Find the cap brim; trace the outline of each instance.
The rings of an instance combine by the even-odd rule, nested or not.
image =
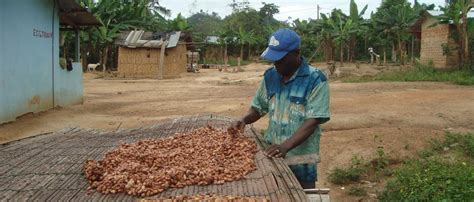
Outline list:
[[[265,60],[271,61],[274,62],[279,60],[283,58],[288,52],[286,51],[279,51],[273,50],[267,47],[267,48],[261,55],[261,57]]]

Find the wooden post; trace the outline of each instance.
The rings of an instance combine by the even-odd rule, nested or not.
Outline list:
[[[80,60],[80,34],[78,29],[76,29],[75,32],[75,49],[74,58],[74,62],[79,62]]]
[[[225,44],[224,57],[224,63],[227,69],[228,62],[227,47],[227,43]]]
[[[163,72],[165,56],[165,50],[168,43],[168,41],[164,41],[161,47],[160,55],[159,68],[158,75],[158,79],[163,79]]]

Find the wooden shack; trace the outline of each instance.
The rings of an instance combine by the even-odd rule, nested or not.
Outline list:
[[[118,51],[118,76],[124,78],[142,78],[167,79],[178,78],[183,73],[187,72],[187,59],[186,54],[189,48],[190,38],[185,34],[180,32],[168,33],[162,33],[142,32],[141,36],[139,32],[138,37],[134,30],[133,31],[126,34],[122,34],[122,37],[116,42],[119,46]],[[164,41],[167,44],[163,45]],[[165,49],[162,51],[163,46]]]

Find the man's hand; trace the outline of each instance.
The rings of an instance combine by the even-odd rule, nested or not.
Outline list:
[[[272,145],[264,151],[264,155],[271,158],[273,157],[280,158],[284,158],[289,150],[290,149],[282,144],[278,145],[279,144],[275,144],[273,145]]]
[[[245,125],[247,124],[251,124],[260,119],[261,116],[260,115],[258,111],[252,107],[251,106],[246,115],[239,120],[232,122],[229,128],[228,129],[228,133],[230,133],[232,135],[236,135],[236,134],[244,132]]]
[[[229,134],[234,135],[239,134],[237,133],[242,133],[245,127],[245,123],[241,120],[237,120],[237,121],[232,122],[230,126],[227,130]]]

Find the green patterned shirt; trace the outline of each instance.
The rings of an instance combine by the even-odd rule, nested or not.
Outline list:
[[[329,98],[329,88],[327,78],[320,70],[310,66],[304,60],[295,73],[287,82],[283,82],[283,78],[276,71],[275,67],[272,67],[265,72],[265,77],[262,81],[252,101],[252,107],[262,115],[269,114],[269,126],[265,133],[265,137],[266,141],[272,144],[280,144],[291,137],[307,119],[316,118],[323,120],[321,124],[326,122],[330,119]],[[319,124],[313,134],[301,144],[287,153],[287,156],[300,155],[315,153],[319,154],[319,147],[321,130]]]

